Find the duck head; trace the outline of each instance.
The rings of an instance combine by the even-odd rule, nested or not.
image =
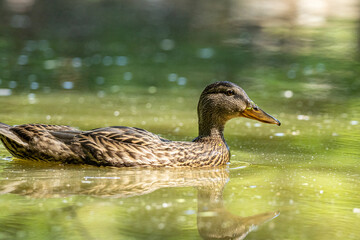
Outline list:
[[[280,121],[265,112],[261,109],[250,99],[242,88],[233,83],[225,81],[216,82],[207,86],[202,93],[198,105],[199,131],[199,136],[222,135],[225,123],[229,120],[236,117],[244,117],[260,121],[261,122],[280,125]]]

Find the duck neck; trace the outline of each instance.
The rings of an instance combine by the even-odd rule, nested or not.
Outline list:
[[[210,115],[203,115],[199,116],[199,138],[205,138],[203,137],[214,138],[219,138],[225,141],[224,138],[223,134],[225,123],[225,121],[217,118],[216,116],[212,115],[208,114]]]

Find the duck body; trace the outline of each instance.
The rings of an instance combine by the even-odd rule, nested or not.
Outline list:
[[[168,166],[172,167],[189,166],[193,167],[212,166],[216,166],[226,164],[230,159],[229,154],[229,150],[224,140],[220,138],[196,138],[193,142],[173,141],[162,138],[157,135],[142,129],[130,127],[119,126],[95,129],[87,131],[80,131],[74,128],[66,126],[35,124],[27,124],[12,127],[3,125],[1,129],[6,129],[8,137],[0,134],[0,138],[5,146],[11,154],[17,158],[23,159],[47,161],[54,161],[75,164],[88,164],[100,166],[130,167],[139,166],[151,166],[155,167]]]
[[[0,123],[0,138],[7,149],[15,158],[45,161],[54,161],[73,164],[87,164],[99,166],[130,167],[141,166],[164,167],[200,167],[224,165],[230,161],[230,152],[223,135],[224,126],[227,121],[236,117],[246,117],[268,123],[280,124],[280,122],[257,107],[240,87],[230,82],[217,82],[207,86],[201,94],[198,106],[199,136],[191,142],[173,141],[162,138],[155,134],[139,128],[118,126],[113,127],[99,128],[87,131],[83,131],[67,126],[36,124],[29,124],[14,126]]]

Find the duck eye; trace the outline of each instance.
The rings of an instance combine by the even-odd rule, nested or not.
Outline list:
[[[231,96],[235,94],[233,90],[228,90],[224,93],[228,96]]]

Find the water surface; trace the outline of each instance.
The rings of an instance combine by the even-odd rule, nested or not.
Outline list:
[[[263,239],[360,240],[360,104],[360,72],[359,7],[356,1],[282,1],[236,0],[219,3],[215,1],[128,1],[38,1],[6,1],[0,2],[0,121],[9,124],[37,123],[70,125],[85,130],[101,127],[122,125],[143,128],[172,140],[192,141],[197,135],[196,107],[199,95],[207,84],[221,80],[231,81],[243,87],[254,102],[282,122],[282,126],[269,125],[246,119],[233,119],[226,125],[225,136],[232,153],[231,164],[220,168],[208,169],[121,169],[103,167],[79,166],[32,162],[13,159],[0,144],[0,239],[232,239]]]
[[[283,121],[281,126],[260,124],[252,120],[236,119],[229,122],[226,127],[225,136],[231,148],[232,159],[230,165],[213,169],[121,169],[102,167],[62,165],[9,159],[5,148],[1,146],[0,204],[2,210],[0,216],[0,239],[102,239],[106,238],[131,239],[187,239],[239,237],[248,234],[246,239],[358,239],[360,233],[356,223],[360,217],[359,151],[357,147],[359,143],[358,105],[345,102],[350,107],[341,113],[301,115],[292,113],[291,106],[273,106],[259,97],[257,103]],[[134,97],[130,89],[122,96],[116,95],[100,98],[87,94],[36,95],[36,103],[30,105],[27,95],[6,97],[5,114],[1,115],[7,123],[29,122],[58,123],[65,122],[83,129],[114,125],[139,126],[160,134],[164,137],[176,140],[191,140],[196,134],[196,105],[198,92],[193,90],[178,92],[168,95],[162,91],[156,94],[142,93]],[[329,111],[335,111],[333,104],[322,106]],[[281,102],[281,97],[274,97],[276,103]]]

